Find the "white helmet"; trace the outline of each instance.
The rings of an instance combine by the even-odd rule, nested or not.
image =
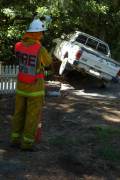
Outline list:
[[[43,22],[38,19],[34,19],[31,24],[30,23],[28,30],[27,28],[27,32],[39,32],[46,31],[47,30]]]

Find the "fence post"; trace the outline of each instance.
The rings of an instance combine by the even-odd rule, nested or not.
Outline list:
[[[0,62],[0,94],[8,94],[13,93],[15,92],[16,84],[16,79],[18,71],[18,66],[12,65],[2,65],[2,62]]]

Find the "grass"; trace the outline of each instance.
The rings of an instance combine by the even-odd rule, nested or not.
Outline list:
[[[98,156],[106,160],[115,161],[120,161],[120,130],[118,128],[108,127],[102,127],[98,126],[97,128],[96,126],[96,136],[97,134],[98,142],[99,144],[96,152]]]
[[[101,140],[110,139],[112,137],[116,136],[117,134],[120,138],[120,129],[111,127],[106,127],[96,126],[96,133],[99,139],[100,137]]]
[[[102,158],[103,159],[112,161],[116,162],[114,161],[119,162],[120,160],[120,149],[115,149],[113,146],[107,145],[101,148],[97,151],[98,156]]]
[[[82,153],[87,153],[88,148],[91,149],[92,153],[93,154],[95,155],[96,153],[96,158],[101,158],[99,159],[107,160],[111,161],[118,162],[120,161],[120,131],[118,128],[108,127],[97,126],[92,129],[89,129],[83,132],[86,134],[80,134],[80,136],[75,137],[73,133],[73,137],[71,138],[68,136],[60,136],[60,135],[53,137],[49,138],[49,144],[60,149],[70,148],[72,152],[77,146],[78,149],[79,147],[81,151],[83,149],[86,151]],[[94,146],[90,146],[91,143]]]

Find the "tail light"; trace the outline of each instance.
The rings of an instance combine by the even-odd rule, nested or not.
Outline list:
[[[78,50],[80,51],[77,51],[76,56],[75,54],[76,60],[79,60],[82,54],[82,51]]]

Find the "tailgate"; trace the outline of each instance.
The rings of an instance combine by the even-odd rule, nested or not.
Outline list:
[[[117,74],[120,68],[120,66],[116,65],[118,64],[111,61],[100,56],[93,52],[91,52],[88,50],[86,50],[84,49],[81,57],[79,62],[84,64],[90,67],[90,69],[94,69],[101,73],[101,72],[109,74],[111,76],[116,77]]]

